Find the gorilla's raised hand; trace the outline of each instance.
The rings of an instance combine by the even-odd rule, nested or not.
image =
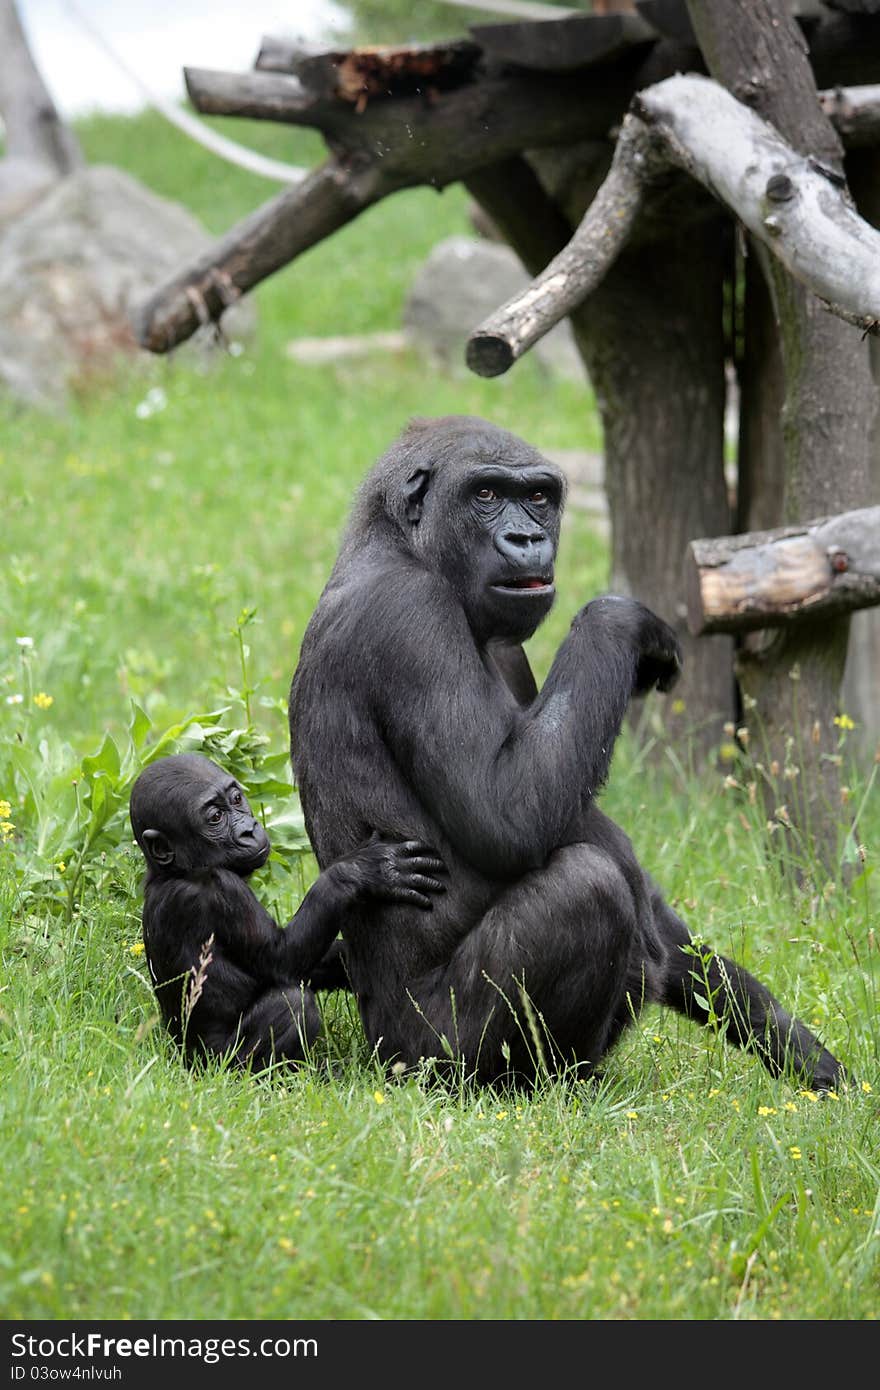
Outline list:
[[[622,643],[628,643],[632,648],[636,662],[632,695],[642,697],[654,688],[664,692],[671,690],[679,679],[682,669],[682,650],[678,637],[669,625],[638,600],[626,596],[606,594],[591,601],[582,611],[581,620],[600,622],[612,630]]]

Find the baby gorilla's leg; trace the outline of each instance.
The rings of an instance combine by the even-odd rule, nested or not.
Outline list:
[[[322,1031],[321,1017],[313,991],[306,987],[288,986],[282,989],[267,991],[242,1016],[235,1036],[232,1040],[234,1061],[241,1066],[251,1065],[255,1071],[278,1062],[301,1062],[307,1057]]]

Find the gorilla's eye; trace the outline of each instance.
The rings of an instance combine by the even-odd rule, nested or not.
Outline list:
[[[542,490],[537,490],[529,496],[528,501],[534,504],[545,504],[548,500],[548,496],[546,492]]]
[[[208,810],[207,819],[210,824],[218,824],[223,818],[223,812],[221,808],[217,806],[213,806]]]
[[[237,807],[241,805],[243,799],[241,791],[235,790],[231,795],[230,799],[233,805]]]
[[[495,500],[497,496],[496,492],[492,488],[485,486],[477,490],[476,494],[475,494],[478,500],[485,501]]]

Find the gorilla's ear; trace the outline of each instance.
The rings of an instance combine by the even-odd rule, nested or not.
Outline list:
[[[419,467],[406,480],[403,486],[403,493],[406,503],[406,519],[413,525],[417,525],[422,516],[423,504],[431,479],[432,469]]]
[[[174,850],[166,836],[160,831],[153,829],[147,829],[142,832],[141,839],[143,851],[149,861],[159,867],[168,867],[174,862]]]

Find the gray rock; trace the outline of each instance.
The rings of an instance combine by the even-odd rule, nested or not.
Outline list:
[[[152,193],[123,171],[95,165],[60,180],[20,214],[0,226],[0,386],[29,403],[51,407],[62,406],[70,389],[108,371],[122,356],[146,362],[154,359],[136,346],[129,318],[130,310],[175,271],[210,245],[211,238],[197,220],[181,207]],[[239,339],[254,330],[255,310],[249,302],[228,309],[222,321],[226,338]],[[196,350],[204,349],[211,337],[207,332]]]
[[[453,236],[437,244],[415,277],[404,307],[403,322],[412,339],[447,365],[463,365],[467,336],[472,329],[508,299],[528,284],[530,278],[516,255],[507,245],[464,236]],[[532,349],[531,353],[550,371],[577,381],[585,381],[585,368],[576,348],[568,321],[564,320]]]

